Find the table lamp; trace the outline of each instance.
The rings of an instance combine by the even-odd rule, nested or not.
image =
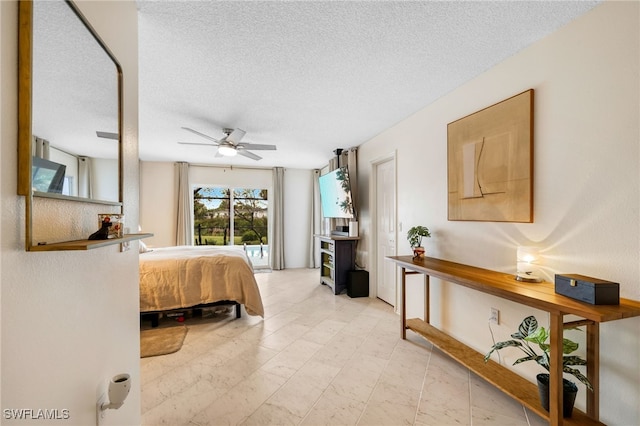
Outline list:
[[[539,253],[537,247],[529,247],[519,246],[517,249],[517,267],[516,280],[524,282],[542,282],[543,280],[539,276],[538,266],[540,259]]]

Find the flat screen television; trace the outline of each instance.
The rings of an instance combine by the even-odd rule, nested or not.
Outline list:
[[[32,186],[34,191],[53,193],[62,193],[64,183],[64,179],[66,171],[66,166],[49,160],[34,156],[32,159]]]
[[[354,216],[350,184],[348,172],[347,168],[342,167],[319,177],[319,184],[321,201],[322,213],[325,218],[353,218]]]

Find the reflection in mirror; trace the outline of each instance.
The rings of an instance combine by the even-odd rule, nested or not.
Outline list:
[[[32,164],[31,187],[35,195],[45,192],[77,197],[116,202],[120,202],[119,175],[119,71],[113,59],[100,44],[76,13],[71,4],[64,1],[33,1],[32,106]],[[42,176],[56,177],[51,171],[55,164],[59,165],[58,170],[65,169],[61,188],[58,182],[42,183]],[[48,169],[41,168],[42,160],[47,161]]]
[[[32,160],[32,186],[36,192],[63,193],[69,193],[68,185],[65,185],[66,179],[66,165],[47,160],[38,156],[34,156]]]

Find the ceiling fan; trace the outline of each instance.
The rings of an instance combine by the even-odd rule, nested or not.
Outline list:
[[[227,128],[223,129],[225,135],[222,139],[217,139],[187,127],[181,127],[183,129],[205,138],[213,142],[214,143],[201,143],[177,142],[181,144],[200,145],[217,146],[218,148],[216,156],[234,156],[237,154],[256,160],[263,158],[249,151],[250,150],[276,150],[276,145],[257,144],[242,142],[240,141],[246,133],[244,130],[238,129],[231,129]]]
[[[116,140],[120,139],[118,133],[109,132],[101,131],[96,131],[96,133],[97,137],[102,138]]]

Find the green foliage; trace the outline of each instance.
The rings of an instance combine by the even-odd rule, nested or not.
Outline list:
[[[344,192],[349,192],[350,190],[350,182],[347,170],[346,168],[339,168],[336,173],[336,180],[338,180]]]
[[[242,188],[236,189],[209,187],[194,188],[194,233],[196,242],[203,244],[216,244],[220,245],[250,243],[267,243],[268,220],[267,215],[267,189],[258,190]],[[231,236],[231,217],[233,217],[234,239],[230,242]]]
[[[342,212],[347,213],[351,213],[354,211],[351,197],[349,196],[350,192],[350,182],[348,172],[345,167],[337,169],[336,174],[336,179],[340,184],[341,188],[345,195],[345,199],[341,200],[338,205]]]
[[[421,226],[415,226],[409,229],[407,234],[407,238],[412,248],[416,247],[421,246],[422,238],[425,237],[430,237],[431,235],[427,227]]]
[[[520,364],[527,361],[535,361],[546,370],[550,372],[549,361],[550,346],[547,342],[549,335],[548,331],[543,327],[538,327],[538,322],[534,316],[527,316],[519,326],[518,331],[510,336],[515,340],[509,340],[501,342],[495,343],[489,352],[483,357],[486,363],[493,352],[508,347],[517,347],[527,355],[515,361],[513,365]],[[582,374],[579,370],[571,368],[571,366],[582,365],[586,365],[586,361],[578,356],[568,356],[579,348],[579,344],[563,337],[563,372],[572,375],[585,385],[588,389],[593,391],[593,387],[587,377]],[[537,353],[529,343],[539,346],[541,354]]]
[[[260,237],[254,231],[248,230],[249,231],[245,231],[242,235],[241,240],[243,243],[252,244],[250,243],[260,244]]]

